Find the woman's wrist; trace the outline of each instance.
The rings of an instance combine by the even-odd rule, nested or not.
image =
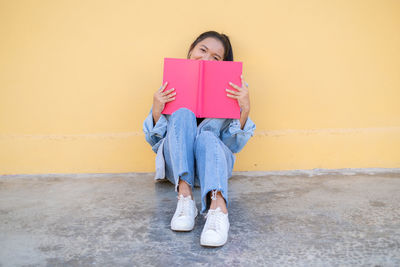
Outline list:
[[[155,125],[161,116],[161,111],[156,110],[158,109],[153,109],[152,114],[154,125]]]
[[[243,129],[245,124],[246,124],[248,116],[249,116],[250,109],[249,107],[247,108],[243,108],[241,111],[240,119],[239,119],[240,121],[241,129]]]
[[[247,115],[250,111],[250,107],[248,106],[244,107],[242,107],[241,112],[242,113],[247,113]]]

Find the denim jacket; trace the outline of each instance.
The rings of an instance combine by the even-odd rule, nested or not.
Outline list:
[[[239,119],[230,119],[206,118],[198,125],[197,132],[197,136],[203,131],[211,131],[234,153],[238,153],[245,145],[250,138],[254,134],[255,126],[252,120],[248,118],[242,130],[241,128]],[[152,146],[152,150],[157,153],[156,160],[156,170],[155,179],[165,179],[165,163],[163,153],[163,146],[166,134],[170,115],[166,115],[162,114],[156,124],[153,124],[152,109],[143,123],[143,130],[145,134],[146,141]]]

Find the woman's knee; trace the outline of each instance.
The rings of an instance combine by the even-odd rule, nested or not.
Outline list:
[[[181,108],[171,114],[171,116],[169,120],[168,127],[167,135],[171,133],[171,132],[186,136],[188,134],[194,137],[197,131],[197,127],[196,118],[193,112],[188,109],[184,108]]]
[[[195,114],[190,110],[186,108],[180,108],[171,114],[171,119],[179,119],[179,120],[183,118],[183,119],[188,120],[196,120]]]

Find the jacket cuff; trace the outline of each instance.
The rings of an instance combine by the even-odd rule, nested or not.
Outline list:
[[[155,125],[153,120],[152,111],[150,111],[150,112],[146,118],[143,125],[143,130],[146,136],[146,140],[153,146],[154,145],[162,138],[166,135],[167,127],[168,123],[167,119],[165,115],[161,115],[159,119]]]
[[[230,135],[238,135],[236,134],[245,135],[254,136],[255,125],[253,121],[252,121],[249,116],[242,130],[241,128],[240,121],[239,119],[233,119],[229,126],[229,130]]]
[[[159,138],[163,138],[165,136],[167,129],[167,125],[168,123],[166,118],[165,115],[162,114],[156,124],[154,125],[154,122],[152,115],[151,116],[152,123],[154,126],[153,127],[150,132],[151,135]]]

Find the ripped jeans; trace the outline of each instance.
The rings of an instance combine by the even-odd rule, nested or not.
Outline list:
[[[228,180],[231,175],[235,158],[233,154],[212,129],[208,130],[204,127],[198,135],[198,128],[195,116],[193,112],[185,108],[181,108],[173,113],[170,117],[165,141],[163,151],[165,162],[166,178],[173,183],[176,191],[180,178],[188,183],[192,188],[199,183],[201,190],[201,196],[202,214],[208,208],[211,202],[207,195],[211,190],[214,196],[216,191],[220,191],[228,207]]]

